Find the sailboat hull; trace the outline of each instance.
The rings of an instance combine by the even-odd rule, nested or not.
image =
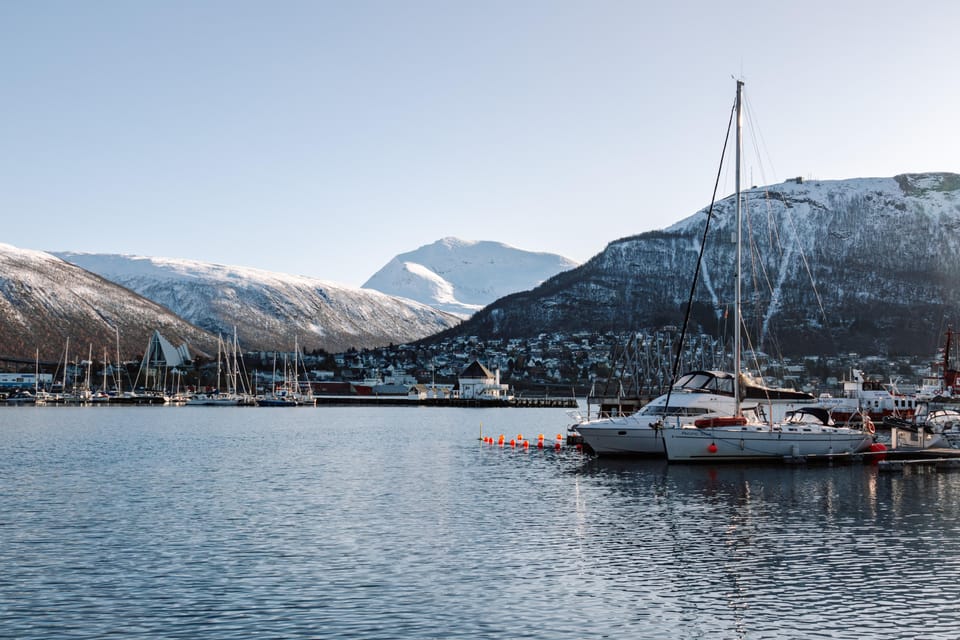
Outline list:
[[[184,406],[240,406],[243,402],[243,398],[234,394],[223,393],[211,395],[199,394],[192,397],[186,402]]]
[[[256,398],[256,405],[263,407],[292,407],[301,406],[301,403],[293,399],[276,397],[270,398]]]
[[[866,450],[874,440],[870,434],[858,430],[837,427],[784,429],[752,424],[739,427],[725,427],[707,428],[687,427],[664,430],[663,438],[667,457],[669,462],[728,462],[761,461],[780,462],[791,457],[836,455],[857,453]]]

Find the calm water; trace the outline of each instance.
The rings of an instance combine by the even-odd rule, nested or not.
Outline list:
[[[871,467],[804,468],[684,467],[657,462],[596,460],[570,451],[500,449],[479,444],[481,425],[485,434],[553,438],[568,422],[563,410],[400,408],[47,408],[0,408],[0,637],[33,638],[163,637],[186,638],[957,638],[960,630],[960,474],[925,472],[880,475]]]

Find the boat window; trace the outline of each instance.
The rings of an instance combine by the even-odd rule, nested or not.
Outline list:
[[[677,387],[687,389],[701,389],[706,388],[714,377],[704,374],[691,374],[678,381]]]
[[[733,390],[733,378],[719,378],[713,375],[704,373],[698,373],[696,374],[689,374],[680,378],[674,388],[692,391],[705,391],[726,394],[732,394]]]
[[[718,392],[722,393],[726,393],[733,394],[733,378],[722,379],[716,378],[714,380],[715,382],[714,387]]]
[[[678,388],[677,389],[686,387],[688,382],[693,377],[690,373],[682,376],[678,379],[674,385],[674,388]]]

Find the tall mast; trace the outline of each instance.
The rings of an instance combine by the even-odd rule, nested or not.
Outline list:
[[[237,325],[233,325],[233,392],[238,395],[240,394],[240,344],[237,340]],[[244,385],[244,393],[246,393],[246,385]]]
[[[92,342],[88,348],[88,356],[86,378],[86,389],[88,392],[91,390],[92,358]]]
[[[740,416],[742,412],[741,407],[739,381],[741,370],[741,282],[742,238],[741,165],[742,139],[742,90],[744,82],[737,79],[736,108],[736,163],[735,178],[736,200],[736,247],[735,290],[735,321],[734,344],[734,390],[736,415]]]
[[[239,376],[238,365],[239,362],[238,357],[238,342],[236,326],[234,326],[233,343],[232,370],[232,379],[233,389],[232,391],[235,395],[240,393],[238,385]]]
[[[63,386],[62,392],[66,394],[67,390],[68,378],[69,356],[69,342],[71,338],[67,337],[66,342],[64,358]]]
[[[122,395],[122,374],[120,370],[121,360],[120,355],[119,329],[117,325],[115,328],[116,336],[117,369],[116,378],[116,392],[118,397]]]
[[[220,392],[221,382],[221,348],[223,343],[222,338],[222,334],[218,334],[218,345],[217,368],[217,389],[218,393]]]
[[[295,335],[294,363],[293,382],[294,385],[293,390],[295,394],[294,398],[299,397],[300,388],[299,387],[299,380],[298,373],[299,375],[298,361],[299,355],[298,336]]]

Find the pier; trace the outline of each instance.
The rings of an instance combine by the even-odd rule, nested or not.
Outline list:
[[[449,398],[424,398],[396,395],[339,395],[337,396],[314,396],[314,402],[316,406],[328,405],[351,406],[431,406],[454,407],[476,407],[480,408],[495,407],[539,408],[578,408],[577,400],[573,397],[560,397],[526,396],[503,399]]]

